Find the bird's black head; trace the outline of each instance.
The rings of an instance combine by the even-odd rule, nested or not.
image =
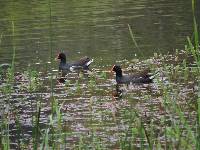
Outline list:
[[[122,70],[120,66],[118,65],[113,65],[112,69],[110,70],[116,72],[116,75],[122,77]]]
[[[113,65],[112,69],[110,70],[116,72],[121,71],[121,67],[118,65]]]
[[[57,57],[57,59],[60,59],[61,61],[62,62],[66,62],[66,55],[63,53],[59,53]]]

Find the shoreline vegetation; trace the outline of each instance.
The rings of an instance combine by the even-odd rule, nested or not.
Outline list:
[[[199,38],[197,22],[195,16],[195,5],[196,1],[192,0],[193,20],[194,33],[192,38],[187,37],[187,44],[184,50],[178,50],[173,54],[164,55],[155,53],[153,57],[142,61],[135,59],[128,61],[121,61],[120,64],[125,68],[124,72],[129,73],[137,71],[144,68],[150,68],[152,72],[160,71],[151,85],[133,85],[120,87],[122,92],[122,97],[114,98],[112,94],[116,90],[109,72],[95,67],[90,74],[76,73],[70,73],[62,84],[57,82],[57,74],[51,70],[44,72],[40,72],[35,68],[29,67],[23,72],[18,72],[15,69],[15,56],[16,52],[15,43],[15,28],[14,21],[12,21],[13,43],[13,55],[11,67],[4,69],[0,67],[1,76],[0,77],[0,105],[1,109],[0,114],[0,149],[4,150],[15,149],[32,149],[36,150],[55,149],[157,149],[200,149],[200,78],[200,67]],[[49,0],[50,21],[49,44],[51,56],[51,64],[46,68],[52,68],[53,60],[53,56],[51,42],[52,37],[51,28],[51,1]],[[128,26],[134,45],[138,47],[130,26]],[[3,34],[3,32],[0,37],[0,45]]]

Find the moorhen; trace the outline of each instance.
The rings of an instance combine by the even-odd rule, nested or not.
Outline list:
[[[60,71],[71,71],[83,69],[84,70],[89,70],[89,66],[93,61],[93,59],[91,59],[86,56],[82,58],[78,61],[71,63],[67,63],[66,60],[66,55],[63,53],[59,53],[57,57],[57,59],[60,59],[59,70]]]
[[[144,70],[143,72],[139,74],[129,75],[124,75],[122,74],[122,70],[120,66],[116,65],[114,65],[111,70],[111,73],[113,70],[116,74],[116,80],[117,84],[124,84],[137,83],[137,84],[144,83],[152,83],[153,79],[156,76],[154,75],[149,75],[148,72],[149,74],[148,70]]]

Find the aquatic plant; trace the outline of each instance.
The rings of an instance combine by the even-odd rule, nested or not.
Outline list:
[[[34,70],[35,69],[28,68],[21,76],[21,80],[25,81],[20,85],[21,90],[24,90],[28,92],[35,92],[41,89],[43,84],[41,80],[40,81],[40,77],[38,71]]]

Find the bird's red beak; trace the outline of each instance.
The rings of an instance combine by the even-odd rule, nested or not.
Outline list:
[[[114,70],[115,65],[113,65],[110,71],[110,73],[113,73],[113,68]]]
[[[60,60],[59,53],[55,59],[57,62],[59,58]]]

